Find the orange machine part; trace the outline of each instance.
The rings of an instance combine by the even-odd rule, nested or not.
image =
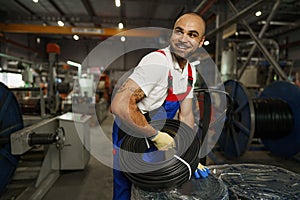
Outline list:
[[[47,53],[53,53],[60,54],[60,46],[54,43],[48,43],[47,46],[46,51],[47,49]]]

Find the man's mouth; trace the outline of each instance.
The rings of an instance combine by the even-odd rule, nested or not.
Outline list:
[[[185,50],[189,49],[191,47],[189,45],[185,45],[185,44],[180,43],[175,45],[178,49]]]

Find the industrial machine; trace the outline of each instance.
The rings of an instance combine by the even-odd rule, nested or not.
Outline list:
[[[89,125],[90,116],[77,113],[68,113],[43,120],[30,126],[24,128],[21,110],[17,101],[13,94],[4,84],[0,83],[0,159],[0,198],[11,180],[22,156],[25,155],[33,149],[40,148],[44,149],[44,158],[34,185],[28,188],[18,195],[18,199],[41,199],[42,197],[56,180],[59,176],[60,170],[80,170],[84,169],[89,159],[89,153],[86,148],[89,147],[90,142]]]

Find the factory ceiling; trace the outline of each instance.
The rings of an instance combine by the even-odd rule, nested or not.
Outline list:
[[[246,33],[241,22],[244,18],[254,32],[259,33],[271,12],[274,14],[269,27],[265,34],[268,37],[274,37],[300,27],[300,0],[230,0],[205,0],[201,1],[197,0],[120,0],[120,7],[116,7],[115,0],[30,0],[0,0],[0,32],[8,32],[42,34],[51,37],[59,35],[70,35],[77,33],[84,35],[87,39],[90,36],[109,36],[123,31],[118,28],[118,23],[123,23],[124,28],[123,30],[142,27],[157,27],[170,28],[176,18],[184,12],[193,11],[200,13],[207,20],[207,36],[212,38],[220,30],[224,30],[237,22],[236,31],[241,36]],[[64,23],[64,27],[60,27],[57,23],[59,20]],[[257,17],[255,13],[261,10],[261,15]],[[274,9],[276,3],[280,3],[275,12]],[[217,22],[219,22],[219,27],[217,28]],[[141,35],[146,34],[141,31]]]

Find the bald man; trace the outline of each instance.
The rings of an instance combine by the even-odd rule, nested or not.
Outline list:
[[[168,47],[150,53],[144,56],[134,71],[119,89],[114,98],[111,105],[111,111],[116,117],[113,129],[114,157],[114,200],[129,200],[131,192],[131,183],[119,169],[118,155],[123,138],[125,134],[119,127],[123,124],[134,129],[146,137],[153,142],[154,146],[150,151],[164,151],[174,146],[174,141],[172,137],[165,133],[155,129],[149,123],[151,120],[172,119],[178,114],[178,119],[194,129],[194,118],[192,104],[194,84],[196,80],[196,72],[194,67],[189,63],[188,59],[196,50],[202,46],[205,39],[205,23],[201,16],[195,13],[187,13],[178,18],[175,23]],[[195,173],[195,178],[208,177],[209,171],[207,168],[200,164]]]

